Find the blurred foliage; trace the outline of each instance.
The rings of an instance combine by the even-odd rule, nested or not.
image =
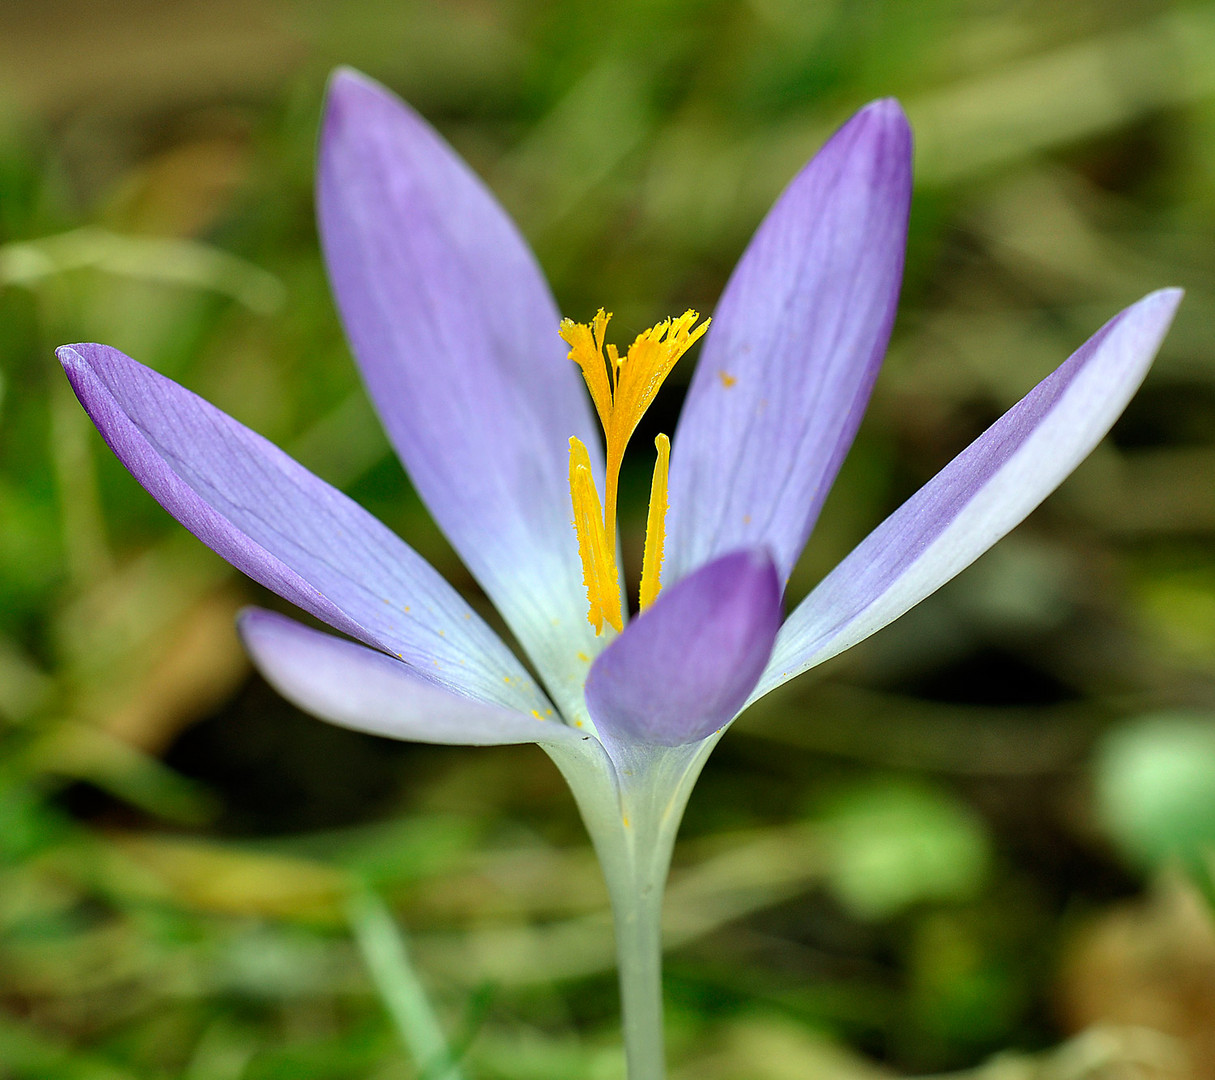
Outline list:
[[[580,319],[607,304],[627,332],[691,305],[707,312],[765,207],[832,128],[870,97],[900,96],[917,132],[917,180],[903,309],[869,415],[790,590],[796,598],[891,509],[1118,309],[1156,286],[1185,285],[1189,296],[1154,372],[1107,444],[1025,525],[970,571],[874,640],[764,703],[724,740],[692,801],[667,904],[669,1033],[676,1078],[773,1080],[964,1069],[1004,1078],[1215,1077],[1215,931],[1175,860],[1210,869],[1215,788],[1215,353],[1215,4],[1043,0],[544,0],[14,0],[0,7],[0,1077],[45,1080],[415,1077],[346,922],[351,896],[371,885],[410,929],[412,956],[468,1076],[517,1080],[620,1076],[610,932],[599,873],[556,770],[529,747],[474,751],[392,744],[334,730],[296,714],[251,676],[231,630],[237,608],[270,599],[176,527],[111,458],[73,398],[50,352],[63,341],[103,340],[178,379],[276,441],[388,522],[484,609],[484,601],[408,488],[360,390],[326,288],[312,220],[310,167],[325,75],[338,62],[359,66],[408,97],[484,175],[535,246],[565,312]],[[629,568],[640,559],[641,498],[621,522]],[[670,431],[680,395],[674,386],[646,423]]]
[[[1215,855],[1215,718],[1204,716],[1158,714],[1129,721],[1113,729],[1100,745],[1096,762],[1097,808],[1107,832],[1132,861],[1149,867],[1174,862],[1200,871]]]

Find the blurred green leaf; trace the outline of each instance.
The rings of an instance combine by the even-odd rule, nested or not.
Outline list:
[[[1144,869],[1156,868],[1171,860],[1180,860],[1190,868],[1205,866],[1215,850],[1215,717],[1200,714],[1159,713],[1124,721],[1102,740],[1094,765],[1095,793],[1100,821],[1125,858]]]
[[[990,861],[989,840],[980,820],[961,803],[933,787],[898,781],[866,780],[836,795],[822,808],[820,820],[826,835],[828,883],[841,901],[864,919],[887,918],[920,901],[956,901],[972,897],[983,882]]]

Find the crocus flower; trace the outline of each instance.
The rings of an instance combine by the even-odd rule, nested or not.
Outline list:
[[[606,343],[608,316],[563,324],[534,256],[488,190],[431,128],[383,87],[346,70],[331,82],[318,155],[319,228],[337,305],[369,393],[418,493],[525,651],[538,680],[443,579],[388,528],[263,439],[183,388],[103,344],[68,345],[58,352],[78,396],[117,457],[170,513],[239,569],[345,635],[337,638],[275,613],[251,609],[239,622],[245,645],[268,680],[301,708],[341,725],[404,739],[461,744],[540,743],[569,781],[603,865],[616,916],[630,1077],[662,1075],[658,915],[674,835],[693,782],[718,737],[747,703],[879,630],[959,572],[1024,518],[1103,437],[1141,381],[1180,301],[1178,290],[1157,291],[1116,316],[868,537],[782,621],[782,594],[858,425],[891,332],[902,269],[911,185],[911,133],[894,100],[873,102],[842,127],[781,194],[739,262],[716,309],[669,453],[660,437],[639,616],[629,619],[616,562],[615,481],[625,443],[665,374],[703,329],[693,312],[646,332],[621,356]]]

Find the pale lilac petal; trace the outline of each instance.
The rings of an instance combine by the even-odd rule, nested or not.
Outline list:
[[[699,741],[729,722],[742,706],[768,661],[781,617],[781,585],[771,556],[763,549],[746,549],[718,558],[662,592],[652,607],[634,620],[596,659],[586,683],[586,703],[598,730],[606,740],[623,739],[673,746]]]
[[[484,185],[424,121],[386,89],[354,72],[342,71],[331,82],[319,153],[317,196],[321,239],[336,300],[364,380],[393,443],[423,501],[545,677],[578,698],[585,665],[575,660],[578,651],[592,655],[598,647],[588,621],[568,488],[568,439],[576,434],[594,453],[599,440],[579,374],[558,334],[559,314],[534,258],[516,229]]]
[[[105,345],[79,344],[57,350],[74,390],[108,444],[133,475],[175,518],[237,568],[328,624],[406,661],[435,682],[488,701],[519,708],[542,707],[543,696],[514,657],[463,600],[418,554],[353,501],[310,473],[278,448],[181,386]]]
[[[1168,329],[1182,294],[1178,289],[1156,291],[1115,317],[863,541],[797,608],[786,623],[755,697],[847,648],[885,626],[955,576],[1027,516],[1085,458],[1113,424],[1142,381]]]
[[[557,719],[510,709],[461,696],[424,679],[406,665],[382,653],[311,628],[276,613],[249,608],[241,614],[238,625],[244,644],[264,677],[281,694],[298,707],[322,719],[347,728],[404,740],[457,745],[487,745],[578,740],[579,736]]]
[[[764,545],[772,550],[783,581],[798,558],[857,429],[891,333],[902,272],[911,186],[911,132],[897,102],[883,99],[866,107],[841,129],[791,183],[761,225],[735,271],[715,312],[672,446],[666,571],[675,579],[718,554],[743,546]]]

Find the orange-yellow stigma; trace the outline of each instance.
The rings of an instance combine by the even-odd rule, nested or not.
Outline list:
[[[569,356],[581,369],[606,436],[606,466],[604,502],[601,508],[586,448],[576,437],[570,439],[570,482],[574,519],[588,598],[588,619],[600,634],[605,620],[619,632],[624,626],[616,558],[616,516],[619,474],[626,447],[642,416],[679,358],[705,333],[710,319],[697,326],[698,314],[690,310],[675,319],[667,319],[639,335],[622,358],[615,346],[604,343],[604,333],[611,315],[601,308],[590,324],[579,324],[564,318],[558,331],[570,347]],[[643,610],[658,596],[664,543],[669,445],[667,435],[659,435],[655,442],[658,453],[652,483],[640,591],[640,605]]]

